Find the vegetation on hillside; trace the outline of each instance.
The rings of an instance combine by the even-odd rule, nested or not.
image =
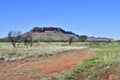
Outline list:
[[[78,37],[79,41],[84,42],[87,40],[87,36],[85,35],[81,35]]]

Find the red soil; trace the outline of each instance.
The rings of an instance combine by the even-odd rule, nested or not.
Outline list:
[[[18,60],[6,62],[0,64],[0,80],[42,80],[44,78],[51,80],[55,80],[55,78],[54,74],[61,74],[65,71],[68,70],[78,64],[81,60],[88,59],[95,55],[95,53],[93,51],[89,50],[75,50],[73,51],[66,52],[62,53],[58,53],[60,54],[45,57],[29,58],[24,59],[22,60]]]
[[[114,75],[117,73],[112,72],[114,73],[105,73],[91,80],[114,80]],[[84,80],[86,79],[82,76],[82,72],[79,72],[79,74],[78,72],[73,80]]]

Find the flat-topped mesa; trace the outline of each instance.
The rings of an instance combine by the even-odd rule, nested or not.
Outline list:
[[[67,34],[72,34],[76,35],[77,34],[70,32],[72,31],[66,31],[60,28],[54,27],[35,27],[30,31],[34,32],[38,32],[39,33],[47,31],[56,31],[61,32]]]
[[[55,31],[56,30],[57,31],[61,31],[61,29],[59,28],[47,27],[35,27],[30,31],[35,32],[40,32],[51,31]]]

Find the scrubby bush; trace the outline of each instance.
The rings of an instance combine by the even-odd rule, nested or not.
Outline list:
[[[84,42],[87,40],[87,36],[86,35],[82,35],[80,36],[79,37],[79,41]]]
[[[110,38],[109,41],[109,43],[112,43],[116,41],[112,38]]]

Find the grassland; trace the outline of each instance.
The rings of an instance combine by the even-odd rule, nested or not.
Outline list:
[[[94,57],[89,60],[87,60],[83,61],[80,65],[76,66],[76,68],[68,72],[63,76],[60,78],[58,79],[61,80],[79,80],[77,79],[84,80],[119,80],[120,78],[120,46],[119,48],[120,44],[113,43],[115,44],[93,44],[89,45],[89,47],[96,50],[97,52],[97,56]],[[78,74],[80,75],[77,75]],[[83,77],[80,77],[81,76]]]
[[[50,44],[45,42],[40,42],[38,43],[34,43],[32,47],[31,47],[28,45],[24,46],[26,45],[23,45],[23,43],[20,43],[16,45],[18,47],[14,48],[11,44],[12,43],[0,43],[0,61],[5,61],[18,59],[22,59],[28,57],[34,57],[43,56],[52,55],[62,52],[72,50],[86,48],[85,46],[79,46],[83,44],[79,43],[73,43],[70,47],[67,42],[56,42],[52,43],[52,41]]]
[[[71,50],[87,48],[91,49],[96,51],[96,56],[91,58],[92,59],[82,61],[81,63],[71,70],[67,72],[59,77],[59,80],[79,80],[75,78],[82,78],[84,80],[119,80],[120,78],[120,44],[115,43],[99,44],[94,44],[82,43],[76,42],[71,44],[73,45],[69,46],[67,42],[56,42],[52,43],[52,41],[50,44],[45,42],[40,42],[38,43],[34,43],[32,47],[31,47],[28,45],[26,46],[21,43],[17,44],[17,47],[15,48],[10,44],[12,43],[0,43],[0,62],[11,60],[20,59],[28,57],[33,57],[55,55],[61,52],[63,52]]]

